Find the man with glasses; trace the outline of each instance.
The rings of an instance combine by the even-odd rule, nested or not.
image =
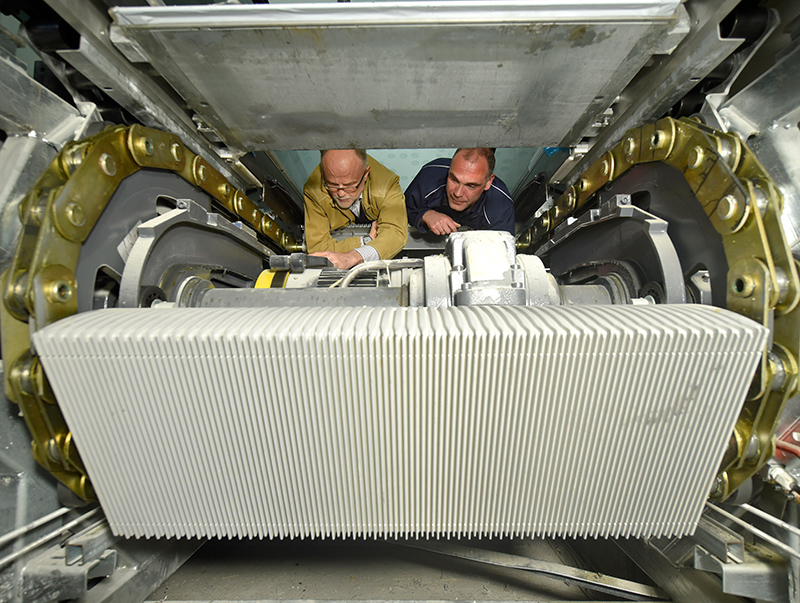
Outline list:
[[[453,157],[436,159],[424,166],[406,190],[405,194],[409,223],[422,232],[430,231],[441,236],[456,232],[461,225],[476,230],[500,230],[515,234],[515,214],[513,200],[505,184],[494,175],[495,160],[494,149],[488,148],[457,149]]]
[[[321,161],[304,185],[305,231],[308,252],[314,255],[326,257],[339,269],[348,269],[363,262],[392,258],[403,249],[407,239],[408,227],[404,198],[397,175],[366,154],[365,149],[321,150]],[[351,224],[371,225],[369,235],[364,237],[351,237],[336,241],[330,233]]]

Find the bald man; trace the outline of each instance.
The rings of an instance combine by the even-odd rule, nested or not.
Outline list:
[[[500,230],[515,234],[515,218],[514,203],[506,185],[494,175],[495,159],[493,148],[467,148],[457,150],[452,159],[446,158],[436,159],[423,167],[405,192],[409,223],[422,232],[430,232],[440,235],[448,235],[462,226],[477,230]]]
[[[398,176],[368,155],[364,149],[321,150],[321,162],[304,185],[306,243],[309,254],[326,257],[339,269],[348,269],[363,262],[392,258],[404,248],[407,239],[408,225],[404,199]],[[352,224],[370,225],[369,235],[364,237],[351,237],[338,241],[331,236],[331,232]]]

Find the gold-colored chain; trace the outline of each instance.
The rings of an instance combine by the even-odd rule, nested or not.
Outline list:
[[[797,265],[788,246],[780,221],[783,205],[782,195],[753,153],[735,134],[716,131],[693,120],[667,118],[628,131],[620,142],[591,166],[576,183],[561,195],[550,209],[539,217],[530,231],[520,238],[521,246],[534,249],[545,242],[556,226],[589,204],[598,190],[636,165],[652,162],[664,162],[681,172],[721,238],[728,263],[726,308],[763,324],[771,334],[721,467],[712,496],[723,500],[770,459],[774,452],[773,434],[785,402],[797,389],[800,346],[800,284]]]
[[[179,138],[168,133],[136,125],[129,127],[114,127],[83,141],[71,143],[65,146],[21,203],[19,209],[23,226],[11,267],[2,274],[3,303],[0,307],[0,331],[4,361],[6,396],[18,404],[33,438],[33,455],[38,462],[84,500],[93,500],[95,495],[66,424],[36,354],[31,348],[31,333],[47,325],[77,312],[76,269],[81,248],[121,181],[141,168],[171,171],[210,195],[215,202],[285,249],[298,250],[297,242],[205,160],[185,147]]]

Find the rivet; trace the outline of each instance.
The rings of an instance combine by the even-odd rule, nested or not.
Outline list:
[[[83,160],[83,148],[80,144],[72,147],[64,153],[64,160],[68,171],[71,175],[80,166]]]
[[[205,166],[203,165],[198,166],[197,175],[199,181],[203,182],[206,180],[207,176],[207,171]]]
[[[180,162],[183,158],[183,150],[180,144],[174,141],[171,146],[171,154],[173,158],[176,162]]]
[[[609,164],[608,160],[603,160],[601,164],[601,171],[603,176],[607,176],[609,172]]]
[[[85,214],[81,206],[74,202],[67,204],[65,210],[66,216],[69,222],[74,226],[79,227],[85,225]]]
[[[785,270],[778,266],[775,266],[775,277],[777,282],[779,294],[778,301],[779,304],[784,302],[787,298],[791,288],[791,281]]]
[[[116,163],[114,159],[111,155],[107,153],[103,153],[99,160],[100,166],[102,170],[106,175],[110,176],[114,176],[117,170]]]
[[[33,394],[35,390],[33,371],[33,361],[29,359],[27,360],[21,360],[13,364],[9,376],[9,380],[15,382],[24,393]]]
[[[766,193],[760,186],[756,185],[753,190],[753,194],[755,203],[759,210],[762,215],[765,215],[769,207],[769,201],[768,197]]]
[[[716,213],[719,219],[726,221],[731,219],[736,215],[738,208],[738,203],[735,197],[731,195],[725,195],[719,202],[716,209]]]
[[[698,167],[702,164],[704,157],[704,153],[703,148],[699,146],[694,146],[690,151],[688,156],[687,167],[690,169],[694,169]]]
[[[243,211],[244,207],[244,199],[243,195],[239,194],[236,198],[236,211],[241,212]]]
[[[46,441],[46,451],[47,455],[51,461],[58,463],[63,462],[63,456],[59,447],[58,442],[54,437]]]

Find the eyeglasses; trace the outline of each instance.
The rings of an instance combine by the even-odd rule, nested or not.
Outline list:
[[[334,193],[341,191],[350,194],[355,193],[361,185],[365,178],[367,174],[367,169],[355,185],[343,186],[337,186],[326,183],[322,184],[327,188],[329,192]]]

